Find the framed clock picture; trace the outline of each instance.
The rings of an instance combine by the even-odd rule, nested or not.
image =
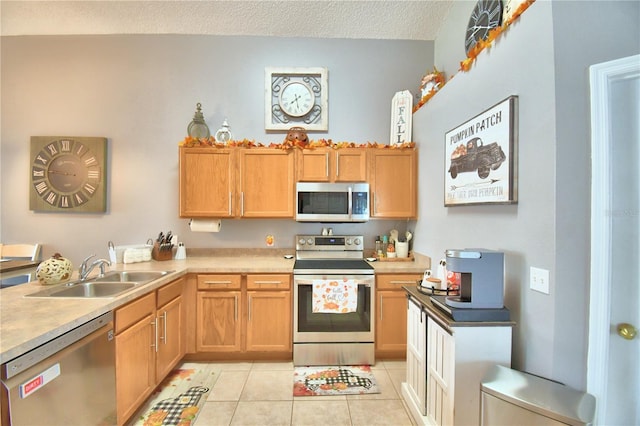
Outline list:
[[[299,68],[301,67],[285,68],[266,67],[265,72],[265,130],[287,130],[295,126],[303,127],[306,131],[328,131],[328,69],[320,67]]]
[[[30,175],[30,209],[35,211],[54,212],[77,212],[90,213],[106,211],[106,179],[107,139],[100,137],[69,137],[47,136],[32,136],[31,141],[31,153],[29,169]]]

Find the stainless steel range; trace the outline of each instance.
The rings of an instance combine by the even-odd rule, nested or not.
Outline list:
[[[375,280],[373,267],[364,260],[364,236],[327,236],[297,235],[296,240],[296,260],[294,266],[294,307],[293,360],[295,365],[370,365],[375,363],[374,332],[374,302]]]

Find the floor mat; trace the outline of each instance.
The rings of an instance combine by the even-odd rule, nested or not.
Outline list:
[[[208,364],[194,363],[184,363],[170,373],[149,398],[145,404],[128,425],[145,426],[176,425],[184,426],[193,425],[209,394],[220,374],[220,370]]]
[[[380,393],[370,366],[337,366],[315,367],[296,367],[294,371],[294,377],[293,396],[337,395],[358,394]]]

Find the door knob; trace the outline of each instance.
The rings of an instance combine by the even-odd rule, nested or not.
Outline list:
[[[632,340],[636,337],[637,332],[636,328],[632,325],[627,323],[621,323],[617,325],[617,333],[623,338],[628,340]]]

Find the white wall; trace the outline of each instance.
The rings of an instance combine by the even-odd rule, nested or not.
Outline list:
[[[193,116],[196,102],[202,102],[206,121],[214,133],[226,116],[236,139],[246,138],[266,143],[283,141],[286,132],[266,133],[264,129],[264,69],[268,66],[326,66],[329,71],[329,132],[315,133],[311,137],[363,143],[370,141],[388,142],[391,100],[395,92],[407,89],[417,93],[423,72],[432,66],[433,42],[161,35],[115,35],[110,36],[36,36],[2,37],[1,227],[0,237],[3,242],[36,241],[43,243],[45,257],[59,251],[77,264],[90,253],[106,256],[108,240],[118,244],[143,243],[161,231],[173,230],[188,247],[266,247],[265,235],[274,234],[277,248],[293,248],[295,233],[319,233],[321,224],[297,224],[292,220],[224,220],[220,234],[197,234],[189,232],[187,219],[178,219],[178,144],[186,135],[186,129]],[[32,135],[101,136],[109,138],[108,210],[106,214],[75,214],[35,213],[29,210],[29,140]],[[371,221],[367,224],[333,226],[335,233],[362,233],[367,236],[367,245],[373,247],[374,236],[396,228],[401,231],[413,225],[402,221]]]

